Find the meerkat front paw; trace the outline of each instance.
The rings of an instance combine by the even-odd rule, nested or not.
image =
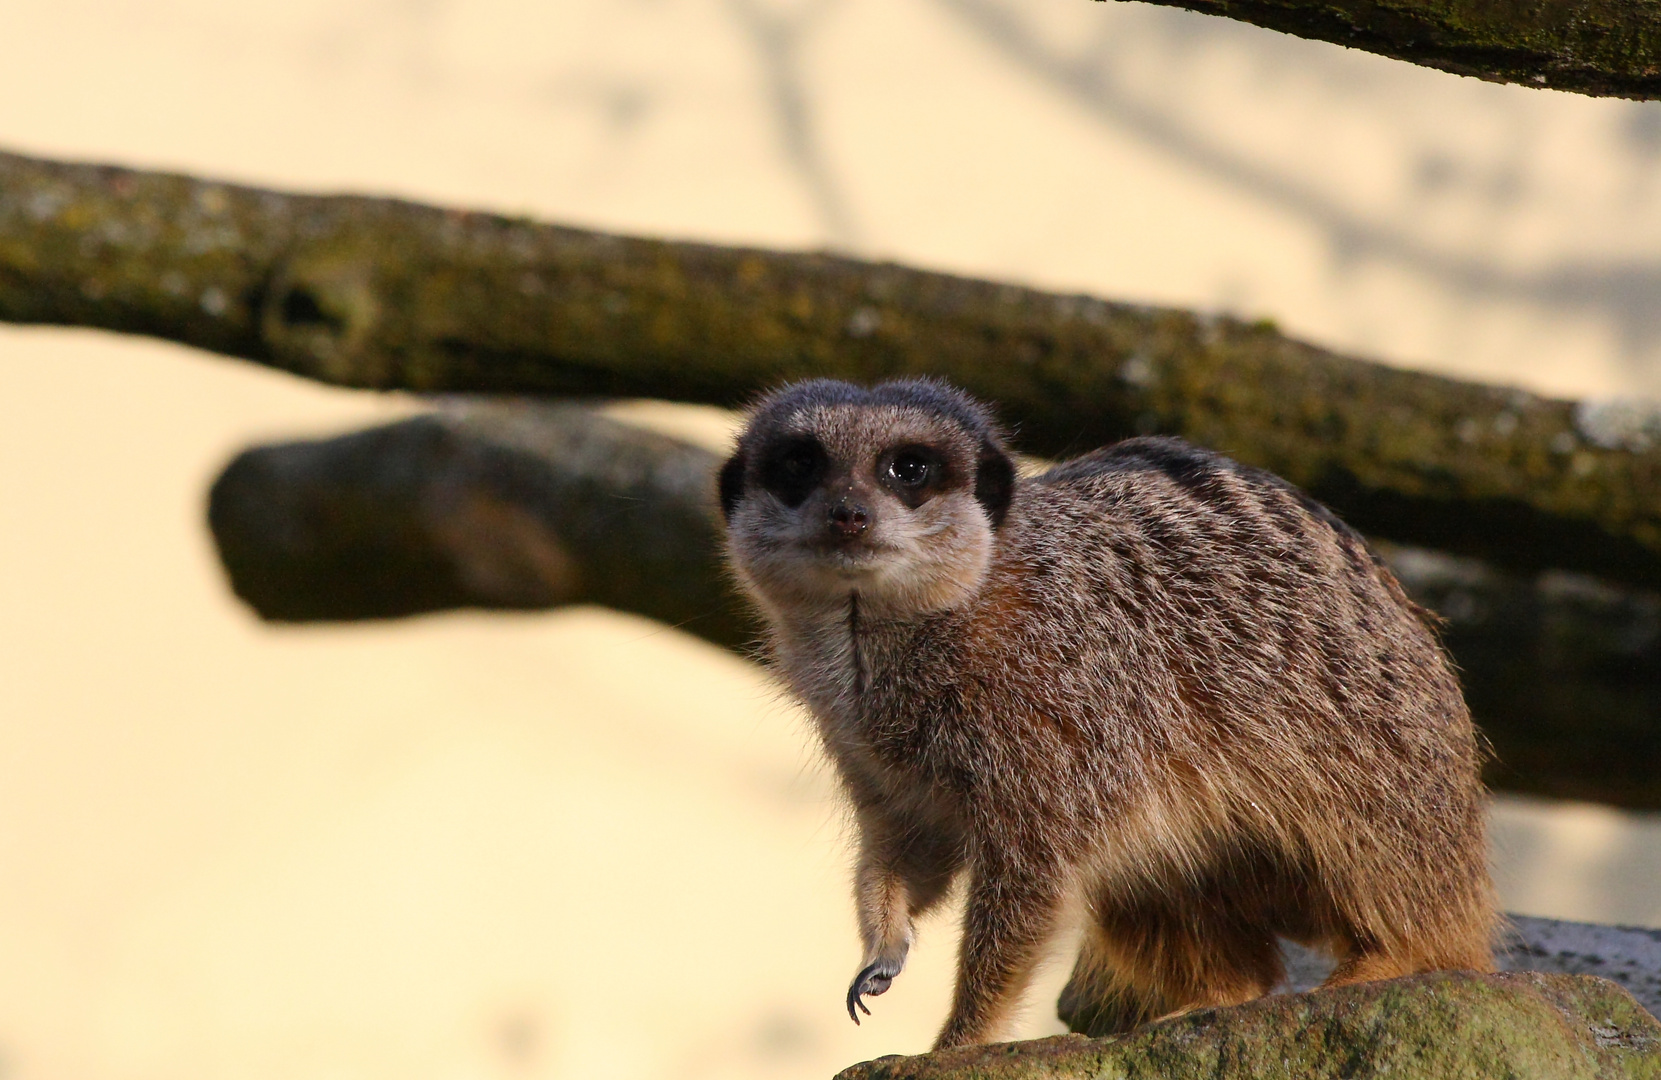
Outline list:
[[[903,961],[880,959],[863,968],[852,982],[849,988],[846,1001],[849,1014],[857,1026],[860,1022],[859,1010],[870,1016],[870,1011],[861,999],[865,996],[877,996],[886,992],[903,967]]]

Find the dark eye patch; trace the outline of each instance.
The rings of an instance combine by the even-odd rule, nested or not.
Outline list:
[[[760,484],[788,507],[798,507],[823,480],[828,466],[828,456],[819,442],[811,437],[799,437],[782,440],[767,447],[759,463]]]
[[[878,482],[908,506],[916,508],[949,485],[950,478],[945,457],[936,449],[923,445],[905,445],[891,450],[878,460]]]

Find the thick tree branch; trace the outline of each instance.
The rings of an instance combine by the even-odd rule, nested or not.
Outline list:
[[[713,494],[714,454],[568,406],[466,403],[434,414],[331,440],[274,445],[245,451],[213,486],[209,517],[234,589],[266,618],[282,620],[371,618],[456,607],[536,608],[591,601],[669,621],[725,646],[742,645],[755,634],[721,569]],[[1446,639],[1462,667],[1470,701],[1498,751],[1491,779],[1505,788],[1646,807],[1661,803],[1661,595],[1615,590],[1582,577],[1553,572],[1536,580],[1511,579],[1470,561],[1386,546],[1385,554],[1414,595],[1449,619]]]
[[[1424,66],[1487,80],[1570,91],[1590,95],[1650,99],[1661,97],[1661,7],[1644,0],[1558,0],[1551,4],[1514,0],[1151,0],[1156,3],[1239,20],[1306,38],[1332,42]]]
[[[1135,432],[1177,433],[1289,477],[1372,534],[1477,555],[1514,568],[1564,567],[1642,583],[1661,581],[1661,417],[1614,412],[1352,360],[1284,337],[1270,326],[1038,291],[819,254],[792,254],[618,237],[373,198],[292,196],[175,176],[54,163],[0,154],[0,320],[100,327],[150,335],[260,362],[337,385],[443,391],[625,395],[732,404],[771,384],[809,374],[871,379],[900,374],[939,374],[998,404],[1025,450],[1051,455],[1085,450]]]

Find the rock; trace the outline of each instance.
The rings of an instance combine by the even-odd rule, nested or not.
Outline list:
[[[1098,1039],[1077,1035],[968,1048],[912,1057],[889,1056],[846,1069],[836,1080],[1182,1080],[1284,1077],[1308,1080],[1394,1076],[1424,1080],[1515,1077],[1530,1080],[1613,1080],[1619,1078],[1661,1080],[1661,1024],[1618,985],[1594,976],[1519,972],[1484,974],[1443,972],[1332,990],[1270,996],[1238,1007],[1205,1010],[1149,1025],[1128,1035]]]
[[[1661,930],[1600,925],[1512,915],[1512,932],[1506,946],[1498,956],[1502,969],[1598,975],[1618,983],[1655,1016],[1661,1017]]]
[[[1509,926],[1496,953],[1497,966],[1502,970],[1595,975],[1617,982],[1653,1015],[1661,1018],[1661,930],[1591,924],[1517,915],[1507,916]],[[1289,978],[1287,988],[1297,992],[1312,989],[1324,979],[1333,966],[1329,958],[1291,943],[1282,943]]]

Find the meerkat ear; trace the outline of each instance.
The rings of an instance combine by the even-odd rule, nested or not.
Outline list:
[[[732,455],[720,469],[718,483],[719,501],[724,521],[729,521],[743,496],[744,478],[746,464],[743,451],[741,450]]]
[[[1015,482],[1015,470],[1012,460],[1006,452],[992,441],[988,440],[982,443],[975,484],[975,497],[987,511],[994,529],[1001,527],[1013,495]]]

